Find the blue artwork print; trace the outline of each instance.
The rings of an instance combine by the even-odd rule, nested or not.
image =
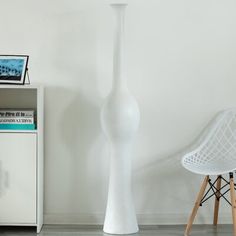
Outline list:
[[[15,80],[20,81],[21,79],[22,74],[24,65],[24,59],[0,59],[0,78],[6,80]]]

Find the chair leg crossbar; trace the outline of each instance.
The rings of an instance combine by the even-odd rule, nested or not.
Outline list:
[[[202,206],[202,204],[211,198],[215,196],[218,201],[221,199],[219,198],[224,198],[225,201],[230,205],[232,205],[228,199],[223,195],[227,194],[230,190],[230,182],[226,180],[221,175],[216,178],[216,180],[212,183],[210,178],[208,181],[209,187],[207,191],[203,197],[200,203],[200,206]],[[222,187],[218,188],[217,189],[217,185],[218,181],[222,181],[222,179],[225,183]],[[222,193],[222,190],[226,188],[228,186],[229,188],[227,190]],[[236,186],[236,184],[233,185]],[[212,189],[212,194],[211,192]],[[236,191],[236,188],[235,189]]]
[[[195,203],[194,207],[188,221],[188,223],[186,227],[185,234],[186,236],[189,235],[191,228],[199,207],[203,205],[206,201],[213,197],[215,197],[214,215],[213,224],[214,225],[216,226],[218,222],[218,216],[220,200],[222,198],[231,205],[232,210],[233,226],[234,232],[233,230],[233,235],[236,236],[236,197],[235,193],[236,187],[235,189],[236,184],[234,182],[233,173],[229,173],[229,181],[228,181],[223,177],[221,175],[217,176],[216,180],[213,182],[212,181],[209,177],[210,176],[206,176],[203,182]],[[230,198],[231,196],[230,202],[225,196],[229,191],[230,193]],[[207,185],[209,185],[209,189],[205,192]],[[223,181],[223,186],[222,184]]]

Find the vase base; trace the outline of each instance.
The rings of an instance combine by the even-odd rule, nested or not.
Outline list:
[[[117,230],[114,230],[110,229],[110,230],[103,228],[103,232],[107,234],[116,235],[125,235],[134,234],[138,233],[139,229],[138,226],[136,229],[128,230],[119,230],[121,231]]]

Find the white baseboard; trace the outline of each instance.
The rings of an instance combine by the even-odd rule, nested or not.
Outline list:
[[[68,224],[89,225],[102,225],[104,220],[104,214],[97,213],[99,214],[44,214],[44,224]],[[139,225],[167,225],[186,224],[187,220],[189,216],[188,214],[177,214],[137,214],[137,217]],[[212,224],[213,216],[207,215],[201,215],[196,217],[195,224]],[[220,214],[219,217],[219,224],[231,224],[232,220],[230,213],[226,215]]]

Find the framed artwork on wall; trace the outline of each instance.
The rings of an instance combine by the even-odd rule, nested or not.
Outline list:
[[[29,56],[25,55],[0,55],[0,84],[13,84],[24,85],[28,62]]]

